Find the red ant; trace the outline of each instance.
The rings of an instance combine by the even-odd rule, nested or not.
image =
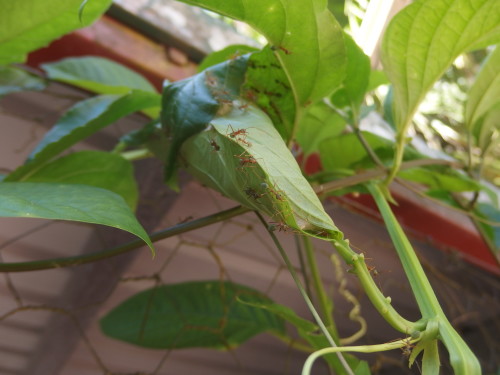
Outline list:
[[[236,138],[237,141],[242,143],[248,147],[251,147],[252,145],[252,143],[242,138]]]
[[[236,157],[240,159],[240,166],[242,169],[245,165],[250,164],[257,164],[257,163],[256,159],[252,156],[247,154],[248,155],[239,154],[241,155],[233,155]]]
[[[235,138],[240,135],[246,137],[248,133],[246,129],[242,129],[234,130],[234,129],[229,123],[228,129],[226,134],[230,137],[233,138]],[[232,131],[230,132],[229,133],[229,128]]]
[[[271,46],[271,50],[276,51],[276,50],[280,50],[284,52],[287,56],[288,55],[292,54],[292,52],[284,47],[282,46]]]
[[[270,222],[268,227],[270,231],[274,231],[278,230],[279,232],[284,231],[282,232],[287,232],[290,228],[289,226],[283,223],[279,222]]]
[[[277,200],[281,201],[285,201],[284,193],[280,190],[275,190],[274,188],[268,187],[270,186],[266,183],[262,183],[261,185],[263,188],[268,190]]]

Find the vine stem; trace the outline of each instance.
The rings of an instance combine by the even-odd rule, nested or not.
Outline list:
[[[59,268],[79,265],[105,259],[126,253],[144,246],[144,242],[140,239],[136,239],[127,243],[103,251],[71,257],[59,258],[29,262],[13,263],[0,263],[0,272],[19,272]],[[189,222],[180,224],[154,233],[150,235],[151,242],[155,242],[196,229],[220,222],[245,213],[251,210],[243,206],[238,206],[233,208]]]
[[[371,353],[376,352],[387,351],[405,347],[419,340],[417,339],[412,340],[408,339],[399,340],[387,343],[374,345],[356,346],[348,346],[332,348],[325,348],[317,351],[311,354],[307,359],[303,366],[302,375],[310,375],[312,367],[315,361],[320,357],[328,354],[344,352],[350,352]]]
[[[315,308],[307,293],[301,283],[299,277],[285,251],[274,233],[268,228],[268,224],[259,212],[255,211],[257,216],[267,230],[273,241],[280,253],[298,289],[320,329],[331,346],[332,347],[337,347],[337,345]],[[339,352],[337,356],[342,366],[348,375],[354,375],[350,367],[341,353]]]
[[[329,302],[325,289],[323,285],[318,267],[311,242],[309,237],[304,237],[303,242],[306,255],[311,273],[312,281],[316,294],[322,315],[325,321],[330,333],[335,340],[339,342],[339,336],[338,331],[332,316],[333,308],[333,300]]]

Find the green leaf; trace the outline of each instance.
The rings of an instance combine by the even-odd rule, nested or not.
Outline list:
[[[382,85],[386,85],[390,83],[387,76],[385,72],[381,70],[371,70],[370,75],[368,86],[366,90],[366,92],[368,92],[372,91],[378,87]]]
[[[455,170],[448,168],[416,168],[400,171],[397,176],[408,180],[424,184],[430,189],[435,190],[445,190],[455,192],[474,191],[478,191],[482,188],[477,182],[462,174]]]
[[[283,335],[285,331],[284,322],[273,314],[240,302],[241,298],[254,303],[269,303],[269,298],[255,290],[235,283],[215,281],[199,281],[157,287],[138,293],[121,304],[106,315],[100,322],[102,331],[108,336],[143,347],[161,349],[176,349],[197,347],[223,349],[235,348],[255,335],[266,331]]]
[[[138,191],[131,163],[118,155],[108,153],[99,151],[81,151],[57,159],[43,166],[24,180],[30,182],[46,182],[68,184],[84,184],[109,190],[123,197],[131,209],[134,210],[136,206],[138,197]]]
[[[346,126],[345,120],[324,102],[317,102],[308,108],[300,124],[297,134],[297,141],[304,153],[305,156],[319,150],[319,146],[323,140],[335,137],[340,135]]]
[[[475,213],[491,222],[500,223],[500,210],[492,205],[485,203],[478,203],[475,208]],[[496,225],[496,226],[491,225],[481,222],[478,223],[484,228],[485,232],[495,247],[495,255],[498,257],[500,254],[500,226]]]
[[[45,46],[54,40],[76,29],[90,25],[108,8],[112,1],[108,0],[90,1],[86,6],[81,21],[78,16],[79,8],[82,0],[53,0],[49,2],[42,0],[26,0],[20,1],[0,0],[0,46],[0,65],[25,61],[27,53]]]
[[[205,71],[187,79],[168,85],[163,92],[161,122],[170,142],[165,165],[165,181],[171,181],[177,169],[177,159],[180,148],[186,139],[204,130],[219,110],[224,111],[229,110],[233,104],[233,100],[238,94],[243,81],[246,68],[247,57],[239,57],[239,58],[220,64],[211,67]]]
[[[313,332],[319,330],[318,326],[309,320],[307,320],[297,315],[294,310],[286,306],[269,301],[262,302],[248,301],[244,299],[240,298],[241,302],[250,306],[268,311],[281,319],[283,319],[298,329],[304,332]]]
[[[480,71],[477,76],[474,83],[470,89],[465,107],[465,125],[473,134],[480,134],[481,132],[479,121],[488,112],[494,107],[500,103],[500,48],[498,45],[490,54],[483,64]]]
[[[296,109],[294,96],[288,77],[275,53],[268,46],[261,51],[251,55],[247,65],[246,80],[242,90],[242,96],[254,103],[261,109],[268,114],[277,130],[285,140],[289,140],[293,135],[295,123]]]
[[[204,184],[249,208],[263,212],[276,222],[283,223],[297,230],[317,234],[322,237],[341,238],[342,234],[337,229],[309,184],[302,174],[294,158],[266,114],[250,104],[243,111],[236,106],[227,114],[215,117],[207,130],[187,140],[181,150],[181,158],[184,162],[188,171]]]
[[[105,225],[127,231],[141,238],[153,250],[152,244],[147,234],[139,223],[130,209],[125,202],[122,197],[110,191],[91,186],[53,183],[15,182],[0,182],[0,217],[14,217],[37,218],[74,221]]]
[[[55,62],[40,65],[46,72],[49,78],[53,80],[65,82],[78,87],[100,94],[124,94],[129,92],[133,89],[141,90],[151,92],[156,92],[156,90],[147,79],[126,67],[122,65],[107,59],[99,57],[85,56],[87,57],[76,57],[68,58]]]
[[[342,82],[345,72],[345,53],[342,29],[327,7],[327,2],[323,0],[318,1],[302,0],[241,0],[237,1],[217,0],[181,0],[186,3],[202,7],[226,16],[245,22],[264,35],[271,45],[283,68],[290,79],[291,87],[295,94],[296,101],[300,106],[318,100],[328,95]]]
[[[381,56],[385,71],[394,87],[395,112],[395,122],[398,129],[405,132],[415,111],[427,92],[457,57],[464,52],[500,42],[500,12],[498,12],[498,0],[421,0],[412,3],[394,17],[386,31],[383,39]]]
[[[231,45],[221,50],[212,53],[205,57],[198,67],[198,72],[201,72],[210,67],[216,65],[243,55],[249,53],[258,51],[258,49],[254,47],[240,44]]]
[[[34,149],[25,164],[11,173],[6,180],[11,181],[17,181],[25,178],[37,168],[70,147],[108,125],[127,115],[140,110],[158,106],[161,95],[142,91],[133,91],[127,94],[119,95],[104,95],[95,97],[79,102],[67,111]]]
[[[351,123],[357,123],[359,119],[360,108],[363,101],[366,90],[367,90],[370,76],[370,59],[348,34],[344,34],[345,43],[347,58],[347,65],[346,76],[340,89],[335,92],[331,98],[332,104],[339,109],[348,110],[352,113]]]
[[[24,70],[15,67],[7,66],[0,66],[0,98],[4,95],[15,92],[30,90],[38,91],[43,90],[46,86],[46,82],[41,78],[29,73]]]
[[[355,163],[359,162],[366,158],[368,155],[355,133],[349,133],[322,141],[319,146],[322,165],[325,171],[336,171],[346,169],[352,169],[355,167]],[[365,138],[373,150],[375,151],[380,148],[391,146],[393,142],[369,132],[362,132]]]
[[[495,144],[498,134],[495,136],[494,131],[500,129],[500,103],[490,109],[482,118],[478,120],[474,129],[474,136],[476,137],[478,146],[479,146],[482,152],[482,157],[484,157],[490,146]]]

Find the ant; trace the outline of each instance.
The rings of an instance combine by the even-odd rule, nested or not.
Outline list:
[[[230,137],[233,138],[240,139],[242,138],[235,138],[240,135],[246,137],[248,133],[246,129],[242,129],[234,130],[234,129],[229,123],[228,129],[226,134]],[[229,133],[229,128],[232,131],[230,132]]]
[[[274,232],[274,231],[278,230],[280,232],[286,232],[290,229],[289,226],[281,222],[271,222],[268,224],[270,224],[268,228],[269,228],[269,230]]]
[[[242,138],[236,138],[237,141],[247,146],[247,147],[251,147],[252,145],[252,143]]]
[[[216,142],[215,140],[211,139],[210,141],[210,145],[212,146],[214,151],[220,151],[220,147]]]
[[[265,195],[264,193],[260,193],[260,194],[254,189],[250,187],[246,188],[245,187],[244,191],[247,195],[255,200],[257,200],[261,198]]]
[[[277,200],[281,201],[285,201],[284,193],[280,190],[275,190],[275,189],[270,187],[267,183],[263,182],[261,185],[263,188],[268,190]]]
[[[240,159],[240,168],[242,168],[246,165],[253,164],[257,164],[257,163],[256,159],[252,156],[247,154],[248,155],[239,154],[241,155],[233,155],[236,157]]]
[[[287,56],[288,55],[292,54],[292,52],[284,47],[282,46],[271,46],[271,50],[276,51],[276,50],[280,50],[284,52]]]

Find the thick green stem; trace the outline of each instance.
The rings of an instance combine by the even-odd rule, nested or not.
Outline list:
[[[386,227],[393,242],[406,274],[420,310],[424,318],[430,318],[443,313],[442,309],[413,248],[394,215],[382,191],[379,186],[373,183],[370,183],[366,185],[374,198],[385,223]]]
[[[400,132],[395,145],[395,155],[393,160],[393,164],[385,181],[384,182],[385,186],[389,186],[390,184],[396,176],[399,171],[401,167],[402,162],[404,153],[404,150],[406,143],[404,136],[405,132]]]
[[[426,321],[420,321],[415,323],[405,319],[391,306],[391,297],[385,297],[377,286],[366,265],[363,254],[357,254],[351,249],[348,240],[334,240],[333,244],[347,264],[351,265],[369,299],[380,314],[391,326],[397,330],[406,334],[421,330],[425,328]]]
[[[137,239],[128,243],[102,251],[78,256],[63,258],[57,258],[38,261],[15,263],[0,263],[0,272],[19,272],[39,270],[66,267],[79,265],[106,259],[112,257],[137,249],[145,245],[141,239]],[[202,218],[185,223],[151,234],[149,239],[154,242],[222,221],[223,221],[250,211],[249,209],[241,206],[238,206],[233,208]]]
[[[312,281],[319,305],[322,316],[330,333],[337,343],[339,340],[339,334],[332,315],[333,311],[333,300],[329,299],[324,288],[319,270],[311,241],[308,236],[303,238],[304,247],[311,274]]]

